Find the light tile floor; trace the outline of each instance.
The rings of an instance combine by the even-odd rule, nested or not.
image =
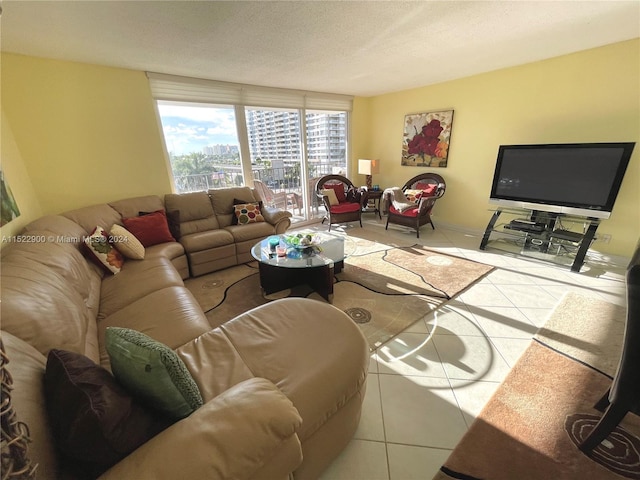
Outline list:
[[[624,305],[624,267],[598,259],[597,267],[585,266],[582,273],[571,272],[569,268],[493,251],[479,251],[480,236],[439,227],[434,232],[427,226],[423,227],[420,240],[402,226],[385,231],[382,221],[365,221],[365,228],[373,230],[381,243],[413,241],[443,252],[493,265],[498,268],[439,309],[420,320],[372,354],[361,422],[353,440],[322,476],[320,480],[394,480],[431,479],[491,396],[565,293],[572,290]]]

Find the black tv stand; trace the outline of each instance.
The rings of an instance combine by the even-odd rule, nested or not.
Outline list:
[[[515,252],[527,256],[537,256],[544,260],[555,261],[554,257],[558,257],[561,252],[572,258],[571,271],[579,272],[584,263],[587,252],[594,239],[597,228],[599,224],[599,219],[595,218],[541,211],[515,208],[500,208],[495,210],[486,228],[479,248],[484,251],[488,246],[502,249],[499,242],[517,246],[519,251]],[[508,214],[512,219],[498,225],[498,220],[503,213]],[[573,226],[577,225],[581,227],[581,231],[575,231],[564,226]]]

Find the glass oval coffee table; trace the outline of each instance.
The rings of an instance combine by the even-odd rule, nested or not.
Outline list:
[[[331,304],[332,303],[334,274],[340,272],[344,266],[345,252],[345,242],[344,237],[328,233],[309,232],[302,235],[311,235],[310,245],[294,244],[290,241],[295,232],[290,234],[270,236],[254,245],[251,251],[252,255],[259,263],[260,284],[264,294],[267,295],[306,283]]]

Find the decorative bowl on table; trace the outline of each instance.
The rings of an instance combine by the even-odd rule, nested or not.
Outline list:
[[[297,250],[301,250],[307,252],[317,252],[321,251],[320,242],[321,244],[321,238],[318,234],[311,232],[302,232],[298,233],[285,235],[283,239],[287,246]]]

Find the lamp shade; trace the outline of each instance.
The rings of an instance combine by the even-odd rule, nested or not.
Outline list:
[[[379,173],[379,160],[375,159],[359,159],[358,168],[358,173],[365,175],[371,175]]]

